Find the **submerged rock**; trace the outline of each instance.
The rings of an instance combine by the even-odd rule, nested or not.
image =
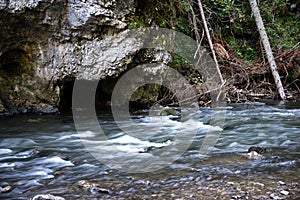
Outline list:
[[[34,112],[38,113],[47,114],[57,113],[59,112],[57,108],[53,107],[52,105],[44,104],[40,104],[38,107],[34,108]]]
[[[253,151],[257,152],[258,154],[262,154],[266,153],[267,149],[263,147],[256,146],[252,146],[248,149],[248,153],[252,152]]]
[[[99,185],[98,184],[89,182],[84,180],[80,180],[79,182],[78,180],[78,186],[82,187],[84,190],[88,190],[93,194],[97,193],[110,194],[110,191],[107,189],[106,189],[99,187]]]
[[[255,151],[251,151],[249,152],[241,155],[249,159],[253,160],[257,160],[262,159],[263,156]]]
[[[12,187],[8,185],[2,188],[0,186],[0,193],[4,193],[8,192],[12,190]]]
[[[284,199],[274,193],[272,193],[271,195],[270,193],[270,198],[275,200],[279,200]]]
[[[168,107],[164,107],[160,112],[159,115],[162,116],[171,115],[175,115],[179,113],[174,109],[167,106]]]
[[[263,158],[263,155],[262,154],[266,153],[267,149],[266,151],[266,148],[257,146],[251,146],[248,150],[248,152],[243,154],[242,155],[242,156],[252,160],[258,160]]]

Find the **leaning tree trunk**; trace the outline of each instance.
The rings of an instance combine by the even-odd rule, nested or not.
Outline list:
[[[277,89],[280,95],[281,99],[286,99],[286,98],[283,87],[281,82],[280,77],[278,73],[277,68],[275,61],[270,45],[261,16],[259,10],[256,0],[249,0],[252,11],[255,18],[256,24],[258,28],[263,45],[266,52],[268,61],[277,87]]]
[[[210,35],[209,30],[207,25],[206,20],[203,9],[202,5],[201,0],[198,0],[198,4],[200,12],[201,18],[203,23],[204,29],[206,33],[207,38],[210,48],[212,52],[214,62],[215,62],[217,73],[222,84],[223,87],[224,82],[220,69],[218,63],[215,53],[215,52]]]

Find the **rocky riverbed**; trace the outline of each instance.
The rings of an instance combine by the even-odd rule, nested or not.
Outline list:
[[[295,200],[300,198],[299,185],[297,178],[288,180],[286,180],[287,182],[257,177],[227,177],[223,179],[214,178],[210,177],[206,178],[212,180],[205,180],[201,177],[184,176],[175,180],[169,179],[167,181],[162,178],[158,179],[154,179],[150,178],[146,179],[138,176],[128,176],[122,181],[110,178],[105,179],[100,182],[94,181],[81,180],[71,186],[66,194],[64,194],[65,199],[70,199],[74,198],[79,199],[131,199],[172,199],[176,200],[183,199],[204,199],[233,199],[265,200],[272,199],[276,200],[293,199]],[[50,200],[56,200],[53,196]],[[55,191],[59,194],[59,190]]]

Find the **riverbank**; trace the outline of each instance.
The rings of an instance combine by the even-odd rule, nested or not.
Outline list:
[[[282,181],[282,178],[271,179],[259,177],[252,177],[248,175],[243,178],[241,177],[227,176],[222,179],[209,177],[206,179],[215,179],[213,180],[205,180],[201,177],[185,176],[178,178],[173,177],[166,182],[163,178],[153,179],[150,178],[146,179],[135,176],[127,176],[127,184],[132,185],[129,187],[124,186],[124,182],[109,179],[101,183],[96,181],[89,182],[90,185],[94,185],[96,191],[97,185],[102,187],[109,188],[109,194],[102,193],[94,194],[97,199],[148,199],[172,199],[176,200],[183,199],[199,200],[216,199],[240,199],[263,200],[274,199],[281,200],[286,199],[295,200],[300,198],[300,187],[299,182],[296,178]],[[92,198],[91,190],[85,190],[81,188],[75,183],[70,190],[84,192],[85,197]]]
[[[228,94],[228,100],[234,102],[260,101],[267,99],[280,99],[271,71],[266,60],[259,60],[255,63],[249,64],[235,56],[233,59],[220,59],[221,66],[227,85],[226,89]],[[275,51],[274,53],[278,71],[280,75],[281,79],[287,99],[293,101],[300,101],[300,45],[299,43],[294,49],[283,51]]]
[[[111,199],[115,200],[136,199],[166,199],[175,200],[184,199],[197,200],[218,199],[239,200],[243,199],[260,200],[267,200],[271,199],[282,200],[295,200],[300,198],[300,186],[297,178],[293,179],[285,180],[281,178],[273,179],[258,177],[245,176],[244,178],[238,177],[226,177],[223,179],[214,178],[214,180],[205,180],[201,177],[185,176],[179,178],[175,180],[174,177],[170,179],[166,182],[163,178],[156,178],[158,179],[139,177],[134,175],[120,180],[108,178],[99,182],[97,180],[87,181],[81,180],[70,187],[67,194],[61,195],[68,199],[72,199],[72,197],[80,196],[80,199]],[[51,194],[59,194],[59,191],[53,189]]]

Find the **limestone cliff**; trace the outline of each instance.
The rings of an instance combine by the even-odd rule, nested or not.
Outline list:
[[[134,0],[16,0],[0,0],[0,7],[0,101],[0,111],[13,110],[20,112],[36,111],[41,112],[56,112],[62,93],[59,83],[69,78],[73,79],[96,80],[117,76],[126,69],[130,59],[130,55],[137,50],[133,43],[137,42],[121,36],[127,26],[128,18],[135,12]],[[112,36],[117,33],[121,33],[117,40]]]

